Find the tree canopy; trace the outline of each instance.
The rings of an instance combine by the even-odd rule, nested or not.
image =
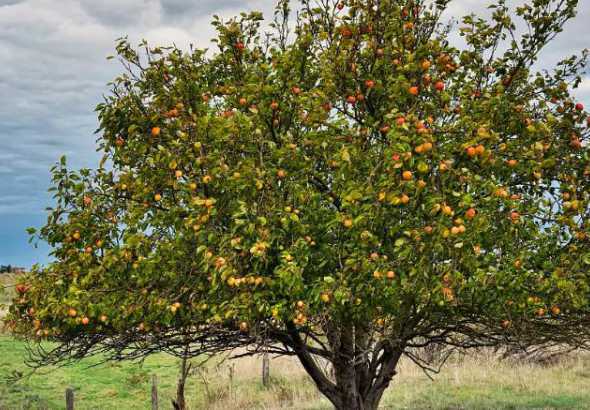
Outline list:
[[[292,24],[289,1],[279,1],[270,31],[262,30],[262,14],[254,12],[226,21],[214,18],[216,51],[151,46],[144,42],[136,50],[124,39],[117,44],[117,54],[125,68],[97,110],[100,123],[97,145],[104,158],[96,169],[69,170],[64,159],[52,169],[55,204],[38,236],[52,247],[54,262],[34,268],[22,281],[7,321],[15,332],[30,339],[58,342],[51,351],[37,350],[38,365],[103,353],[114,359],[137,358],[158,351],[194,356],[244,348],[247,355],[263,351],[297,356],[322,393],[339,409],[375,409],[403,354],[425,367],[416,350],[433,344],[461,348],[492,346],[537,349],[551,346],[587,348],[590,335],[589,119],[584,107],[571,96],[586,62],[586,53],[564,59],[551,71],[534,70],[540,52],[575,14],[577,0],[534,0],[512,10],[501,0],[492,5],[490,19],[467,15],[458,26],[465,44],[461,49],[447,41],[453,27],[440,21],[449,1],[395,0],[302,0]],[[330,363],[334,374],[326,373],[320,362]]]

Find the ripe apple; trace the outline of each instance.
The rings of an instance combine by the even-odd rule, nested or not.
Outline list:
[[[353,225],[353,220],[351,219],[345,219],[343,222],[344,227],[349,228],[351,228]]]
[[[584,105],[582,103],[578,103],[575,105],[575,109],[578,111],[583,111],[584,109]]]
[[[405,194],[402,194],[400,198],[400,202],[405,205],[406,205],[410,202],[410,198]]]
[[[301,93],[301,88],[300,88],[296,86],[295,86],[291,88],[293,89],[292,90],[293,94],[298,95]]]
[[[277,177],[281,179],[285,177],[287,176],[285,175],[287,175],[285,170],[280,169],[280,170],[277,171]]]
[[[350,38],[352,35],[352,31],[347,27],[342,27],[340,31],[341,35],[345,38]]]
[[[431,226],[428,226],[424,227],[424,232],[427,234],[431,234],[433,231],[433,227]]]
[[[245,46],[243,42],[238,42],[235,44],[235,48],[239,51],[243,51],[245,48]]]
[[[508,166],[512,168],[516,166],[518,163],[519,162],[515,159],[509,159],[511,160],[507,160],[507,162],[506,162]]]
[[[247,332],[249,327],[247,322],[244,321],[240,323],[239,326],[240,331],[245,332]]]
[[[365,86],[370,89],[374,87],[375,86],[375,82],[372,80],[366,80],[365,82]]]
[[[482,145],[480,144],[475,147],[476,154],[482,156],[485,151],[485,147]]]
[[[115,145],[119,147],[121,147],[125,144],[125,140],[122,137],[118,136],[115,141]]]
[[[431,62],[428,60],[423,60],[423,63],[422,61],[421,66],[422,70],[427,71],[431,66]]]
[[[413,86],[409,88],[408,92],[412,95],[417,96],[419,93],[419,88],[417,86]]]
[[[395,277],[396,276],[394,271],[389,271],[386,273],[386,277],[389,279],[394,279]]]
[[[402,179],[405,181],[409,181],[413,179],[413,175],[411,171],[404,171],[402,174]]]
[[[476,214],[476,210],[473,208],[469,208],[466,212],[465,216],[466,216],[467,219],[472,219],[474,218]]]
[[[89,196],[84,196],[83,201],[85,206],[90,206],[92,203],[92,198]]]
[[[162,195],[158,193],[159,194],[155,194],[154,196],[154,200],[157,202],[161,201],[162,197]]]
[[[559,307],[555,305],[553,307],[552,305],[551,311],[554,316],[558,316],[559,315],[561,311]]]
[[[352,96],[348,96],[346,100],[347,102],[347,103],[351,104],[351,105],[356,103],[357,100],[356,97],[351,95]]]
[[[570,146],[575,149],[578,150],[582,148],[582,144],[580,139],[576,136],[572,136],[572,137],[570,140]]]
[[[436,90],[440,92],[444,91],[445,87],[445,84],[441,81],[437,81],[434,86]]]
[[[303,301],[299,300],[300,301],[297,301],[296,305],[298,309],[303,309],[305,307],[305,303]]]
[[[18,293],[22,294],[27,292],[29,288],[27,285],[23,284],[17,284],[15,288]]]
[[[272,103],[271,101],[270,108],[274,111],[276,111],[279,107],[279,106],[278,102],[274,101]]]
[[[447,205],[443,205],[441,209],[443,214],[447,216],[451,216],[453,215],[453,211],[451,207]]]
[[[154,137],[156,137],[160,135],[161,131],[160,127],[153,127],[151,130],[151,135]]]
[[[386,134],[390,131],[391,127],[387,124],[383,125],[380,129],[380,131],[382,134]]]
[[[403,126],[405,123],[405,118],[403,117],[398,117],[396,120],[396,124],[399,126]]]
[[[103,314],[103,315],[100,316],[100,321],[104,323],[105,322],[108,320],[107,316]]]
[[[243,106],[247,105],[248,102],[246,98],[243,97],[239,99],[239,105]]]
[[[72,317],[76,317],[77,313],[77,312],[74,308],[70,308],[68,311],[68,316]]]
[[[471,147],[466,148],[466,152],[469,157],[472,158],[476,156],[477,154],[476,150],[473,146],[469,146]]]
[[[176,170],[175,173],[176,178],[179,179],[183,176],[183,172],[180,170]]]
[[[81,323],[84,325],[88,325],[90,320],[89,319],[89,318],[85,316],[85,317],[82,318]]]

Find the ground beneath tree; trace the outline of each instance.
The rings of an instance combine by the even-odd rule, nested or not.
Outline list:
[[[522,363],[500,362],[492,354],[481,354],[471,357],[456,356],[432,382],[410,362],[402,362],[399,374],[384,398],[382,408],[391,409],[576,409],[590,409],[590,355],[575,355],[548,367]],[[149,408],[151,374],[158,374],[161,408],[167,408],[174,394],[179,365],[177,360],[163,355],[151,357],[142,364],[126,363],[114,363],[90,367],[99,360],[89,359],[70,367],[44,370],[16,384],[8,383],[12,375],[28,371],[22,362],[25,354],[23,343],[6,336],[0,336],[0,410],[24,409],[62,409],[65,386],[74,386],[76,396],[76,409],[95,409],[114,408],[129,410]],[[320,396],[294,360],[281,358],[271,361],[272,387],[266,390],[261,383],[261,358],[246,358],[238,361],[210,363],[203,371],[190,375],[187,387],[187,399],[190,409],[277,409],[308,410],[330,409],[329,403]]]

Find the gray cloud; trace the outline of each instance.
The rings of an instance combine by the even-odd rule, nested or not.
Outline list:
[[[10,6],[24,1],[25,0],[0,0],[0,7],[6,6]]]

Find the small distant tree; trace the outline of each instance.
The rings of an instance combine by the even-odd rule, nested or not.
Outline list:
[[[112,82],[112,92],[99,107],[98,149],[104,156],[96,170],[69,171],[64,158],[52,171],[56,205],[38,236],[52,247],[53,263],[35,269],[24,277],[8,318],[14,332],[34,341],[47,339],[56,343],[51,351],[37,350],[34,363],[40,365],[104,353],[107,359],[131,359],[162,351],[188,358],[242,348],[238,354],[270,353],[296,356],[319,389],[339,410],[376,409],[404,354],[426,369],[418,350],[434,345],[450,347],[587,348],[590,337],[589,138],[587,111],[569,95],[579,84],[587,53],[565,59],[552,71],[535,72],[533,67],[543,49],[575,14],[576,0],[534,0],[511,11],[503,0],[492,5],[489,20],[470,15],[459,26],[465,45],[461,50],[449,44],[450,27],[439,22],[450,0],[418,0],[302,0],[293,28],[289,24],[289,3],[280,1],[271,32],[262,34],[260,13],[249,13],[225,22],[215,19],[217,53],[145,45],[137,52],[123,39],[116,48],[127,71]]]

